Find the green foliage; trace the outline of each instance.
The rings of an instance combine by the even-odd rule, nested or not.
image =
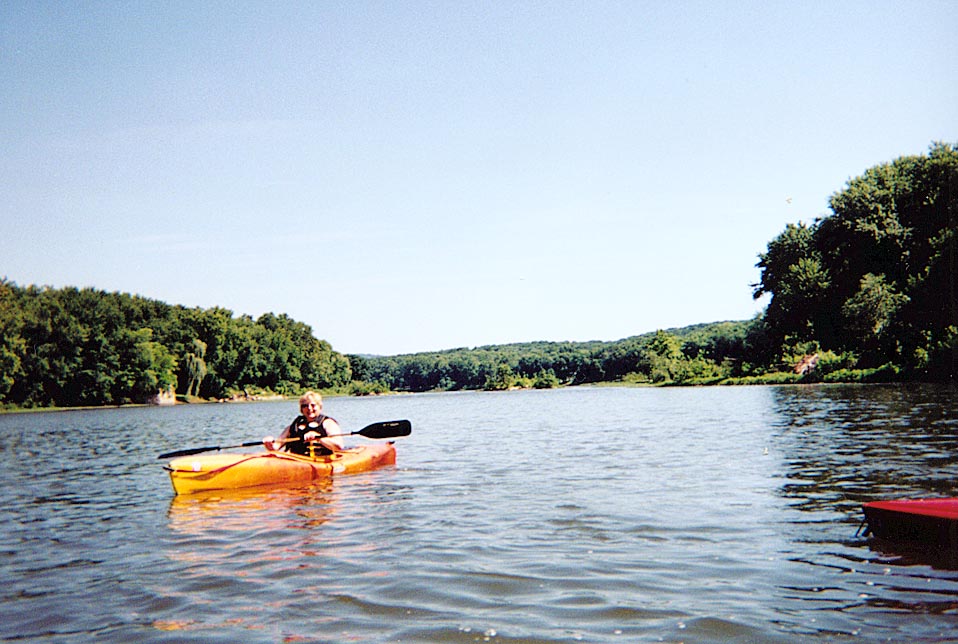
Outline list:
[[[950,144],[934,143],[926,155],[908,156],[870,168],[829,199],[833,215],[817,220],[814,226],[791,225],[769,244],[768,251],[760,256],[761,280],[754,293],[772,295],[765,317],[766,336],[780,346],[796,340],[813,340],[840,353],[852,352],[859,356],[859,368],[869,373],[868,377],[886,377],[890,372],[886,365],[895,365],[903,376],[943,379],[957,376],[958,351],[950,340],[949,327],[958,327],[958,301],[956,297],[958,226],[958,149]]]
[[[500,390],[517,387],[547,388],[564,385],[633,380],[649,382],[652,365],[647,347],[657,338],[671,347],[667,353],[682,367],[675,372],[683,378],[712,376],[731,373],[739,365],[753,322],[721,322],[710,324],[701,324],[609,342],[540,342],[456,349],[442,352],[383,357],[365,356],[348,356],[358,380],[382,382],[394,391],[416,391],[478,389]]]
[[[378,382],[373,382],[357,381],[350,382],[346,390],[349,395],[357,396],[378,395],[389,393],[389,389],[384,383]]]
[[[709,357],[709,354],[715,355],[715,351],[709,351],[708,347],[713,346],[717,343],[716,338],[706,339],[699,334],[682,343],[676,335],[659,330],[647,345],[645,359],[648,366],[648,378],[652,383],[673,384],[713,384],[721,381],[732,374],[732,362],[727,359],[732,357],[726,354],[721,362]]]
[[[188,383],[185,396],[190,397],[198,396],[201,383],[208,373],[208,369],[205,360],[207,345],[202,341],[194,338],[193,342],[194,352],[187,353],[186,357],[188,374]]]
[[[23,376],[21,356],[26,352],[26,344],[21,336],[22,320],[17,311],[16,293],[13,286],[4,279],[0,279],[0,401],[2,401],[13,386],[17,379]]]
[[[536,374],[531,386],[536,389],[549,389],[558,387],[560,383],[554,372],[551,370],[542,370]]]
[[[791,372],[785,372],[775,371],[757,375],[726,378],[720,384],[729,385],[765,385],[788,384],[796,384],[802,381],[802,376]]]
[[[496,367],[496,371],[487,378],[483,388],[488,391],[500,391],[509,389],[516,386],[518,379],[509,365],[504,362]]]
[[[858,362],[857,356],[851,352],[843,352],[839,354],[829,350],[818,353],[819,360],[814,371],[824,377],[838,372],[852,369]]]
[[[126,294],[101,292],[93,289],[20,287],[0,279],[0,404],[27,407],[101,405],[143,402],[170,386],[184,396],[227,397],[230,391],[259,390],[294,393],[306,388],[320,389],[345,386],[351,379],[349,360],[313,336],[311,328],[282,315],[267,314],[255,322],[247,316],[235,317],[227,309],[188,309]]]
[[[671,382],[677,379],[682,369],[683,356],[679,339],[673,335],[659,330],[648,344],[644,355],[649,365],[650,379],[655,383]]]
[[[900,369],[894,365],[890,364],[886,364],[876,368],[864,369],[839,369],[822,375],[822,382],[841,383],[854,382],[867,383],[894,382],[900,380]]]
[[[79,289],[22,288],[0,278],[0,405],[28,407],[111,404],[140,401],[173,384],[181,396],[223,398],[232,392],[265,391],[294,395],[307,388],[352,392],[359,395],[397,391],[502,389],[616,382],[671,384],[755,384],[854,381],[867,382],[908,378],[953,379],[958,375],[958,153],[952,144],[934,143],[926,155],[904,157],[868,169],[829,199],[833,214],[809,224],[788,224],[759,257],[760,283],[752,285],[754,297],[771,296],[765,312],[749,321],[720,322],[658,331],[611,342],[533,342],[384,357],[342,355],[314,336],[311,328],[284,315],[266,314],[255,320],[220,308],[190,309],[125,294]],[[818,354],[816,369],[803,376],[791,371],[802,356]]]
[[[883,331],[888,329],[902,307],[911,299],[906,295],[896,292],[894,286],[887,283],[884,276],[867,273],[861,278],[859,291],[844,302],[842,311],[850,331],[869,340],[881,338]]]
[[[816,328],[824,309],[824,294],[830,283],[828,272],[824,267],[821,256],[814,247],[814,230],[803,224],[788,224],[784,232],[770,242],[767,252],[761,255],[757,266],[762,269],[760,283],[752,293],[756,298],[766,294],[773,294],[772,299],[766,310],[766,317],[776,345],[783,343],[788,336],[805,340],[815,336]]]
[[[134,402],[144,402],[161,390],[164,391],[175,383],[176,360],[166,347],[152,340],[154,332],[149,327],[136,330],[122,329],[118,330],[117,339],[116,365],[112,373],[112,385],[108,391],[109,403],[122,404]],[[97,375],[101,376],[101,383],[108,382],[104,370],[98,370]],[[92,396],[94,391],[84,392]]]

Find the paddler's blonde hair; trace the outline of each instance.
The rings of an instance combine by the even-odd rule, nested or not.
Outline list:
[[[318,393],[312,391],[308,391],[300,397],[299,402],[300,407],[306,402],[311,402],[316,404],[320,410],[322,407],[322,396]]]

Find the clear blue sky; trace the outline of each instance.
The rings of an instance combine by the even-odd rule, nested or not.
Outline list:
[[[692,323],[751,318],[766,302],[751,299],[758,255],[786,225],[826,215],[828,197],[866,169],[899,156],[926,152],[933,140],[958,142],[958,1],[562,2],[44,2],[5,0],[0,8],[0,275],[20,285],[89,286],[203,308],[221,306],[239,314],[287,313],[343,352],[388,354],[533,340],[609,340]]]

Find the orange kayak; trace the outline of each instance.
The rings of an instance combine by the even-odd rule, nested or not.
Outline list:
[[[325,456],[302,456],[285,452],[264,452],[252,454],[213,454],[186,456],[174,459],[165,468],[169,473],[176,494],[188,494],[205,491],[244,488],[257,486],[304,483],[319,479],[326,479],[336,475],[367,471],[395,463],[397,453],[392,442],[364,445]]]

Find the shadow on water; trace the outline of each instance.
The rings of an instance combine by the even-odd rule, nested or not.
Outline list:
[[[906,567],[913,566],[927,566],[937,570],[958,572],[958,550],[946,547],[939,547],[910,542],[888,540],[872,537],[867,542],[869,549],[877,561],[893,565]]]

